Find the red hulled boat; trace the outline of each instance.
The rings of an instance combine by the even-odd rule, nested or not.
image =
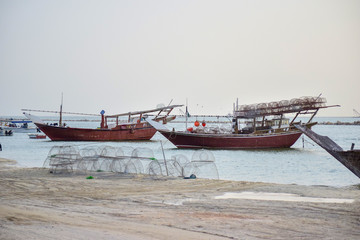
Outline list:
[[[37,127],[53,141],[115,141],[138,140],[150,140],[156,132],[154,128],[144,120],[144,116],[149,113],[158,112],[158,114],[152,119],[155,121],[162,121],[164,123],[175,118],[170,116],[169,115],[173,108],[182,106],[180,105],[171,105],[166,107],[162,107],[150,110],[126,113],[122,114],[104,116],[104,111],[101,112],[101,123],[100,128],[91,129],[89,128],[75,128],[66,126],[60,121],[57,126],[47,124],[37,117],[28,113],[24,113],[26,117],[32,120]],[[119,117],[123,116],[128,116],[128,120],[125,122],[120,122]],[[113,122],[109,122],[108,119],[113,119]],[[165,115],[161,115],[161,113],[165,113]]]
[[[136,140],[150,140],[156,132],[156,129],[147,124],[142,122],[138,124],[127,124],[119,125],[115,128],[110,129],[104,128],[92,129],[82,128],[78,128],[53,126],[39,123],[34,124],[43,132],[53,141],[113,141]]]
[[[171,131],[157,130],[178,148],[198,148],[221,149],[251,149],[274,148],[288,148],[292,146],[298,139],[301,135],[301,132],[297,131],[293,131],[285,132],[281,134],[276,133],[272,134],[257,135],[231,134],[204,134],[185,132],[175,132]]]
[[[301,114],[311,114],[310,118],[307,123],[302,124],[310,128],[317,123],[310,122],[317,113],[320,108],[326,108],[331,106],[325,106],[326,99],[319,97],[303,97],[290,100],[285,100],[277,102],[265,103],[248,105],[234,106],[234,111],[232,119],[232,129],[225,131],[214,130],[201,126],[197,123],[198,128],[194,129],[192,127],[182,131],[169,130],[161,124],[148,119],[148,122],[159,131],[162,135],[179,148],[197,148],[220,149],[255,149],[278,148],[290,148],[298,139],[302,133],[293,125],[301,123],[294,121]],[[295,116],[290,123],[283,115],[289,113],[294,113]],[[273,119],[267,120],[268,117],[273,117]]]

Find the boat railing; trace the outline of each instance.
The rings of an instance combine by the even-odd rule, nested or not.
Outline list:
[[[287,127],[278,128],[262,130],[257,130],[254,132],[252,133],[255,135],[261,135],[276,134],[287,133],[291,132],[298,131],[295,127],[291,126],[287,126]]]
[[[291,124],[288,126],[280,128],[276,128],[263,130],[256,130],[253,134],[257,135],[272,134],[284,134],[286,133],[299,131],[295,126],[296,124],[298,125],[302,124],[299,122],[298,122]],[[313,126],[317,124],[317,122],[310,122],[312,123],[303,124],[306,126],[310,128]]]

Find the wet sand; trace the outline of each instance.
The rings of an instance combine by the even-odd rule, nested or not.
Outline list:
[[[36,168],[19,168],[12,166],[13,162],[0,158],[0,239],[132,239],[341,239],[360,239],[360,190],[358,186],[339,188],[320,186],[307,186],[213,180],[169,178],[153,179],[147,176],[138,176],[99,172],[93,173],[51,174],[48,169]],[[91,174],[95,179],[85,179]]]

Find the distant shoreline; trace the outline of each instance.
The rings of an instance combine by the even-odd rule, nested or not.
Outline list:
[[[360,121],[348,122],[344,122],[338,121],[336,122],[319,122],[318,125],[360,125]]]

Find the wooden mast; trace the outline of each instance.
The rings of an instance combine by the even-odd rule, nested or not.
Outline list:
[[[185,123],[186,131],[189,131],[186,129],[188,129],[187,125],[188,127],[187,122],[188,124],[188,100],[186,97],[186,104],[185,119]]]
[[[62,92],[61,100],[60,111],[59,126],[62,126],[62,112],[63,98],[63,94]]]

